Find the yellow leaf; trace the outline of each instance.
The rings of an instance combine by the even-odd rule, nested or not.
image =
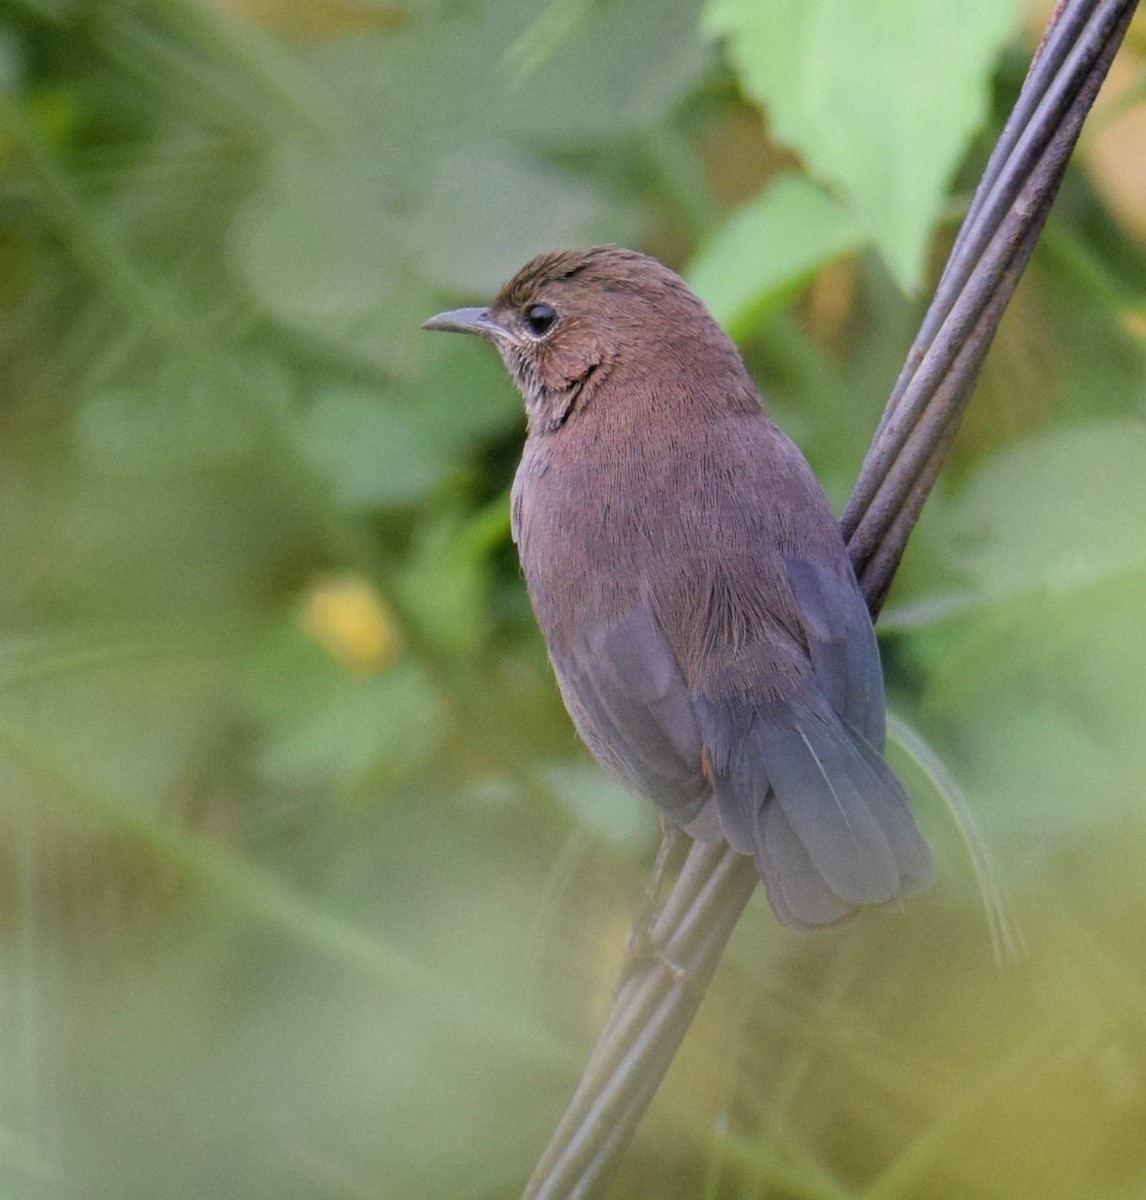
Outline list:
[[[399,655],[400,641],[394,620],[383,599],[369,583],[356,575],[324,575],[314,582],[304,597],[299,617],[300,625],[349,670],[361,674],[381,673],[391,666]]]

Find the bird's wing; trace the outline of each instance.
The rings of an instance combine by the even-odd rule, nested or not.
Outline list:
[[[882,674],[871,621],[843,555],[835,562],[788,556],[784,563],[795,607],[758,642],[748,641],[722,662],[716,659],[705,665],[694,685],[696,715],[710,759],[716,808],[723,832],[735,849],[754,855],[776,913],[787,925],[814,926],[838,920],[858,905],[880,905],[924,888],[931,878],[931,857],[917,830],[903,786],[881,756],[885,722]],[[742,594],[723,597],[720,604],[746,603]]]
[[[701,767],[702,739],[689,694],[678,663],[649,610],[639,602],[623,618],[582,628],[572,646],[562,653],[551,647],[551,656],[561,691],[580,734],[603,766],[625,783],[650,797],[677,823],[688,823],[703,805],[710,789]]]
[[[872,624],[864,600],[845,561],[833,568],[796,555],[785,557],[788,579],[804,631],[816,679],[831,706],[876,749],[882,751],[885,739],[885,702],[881,662]]]

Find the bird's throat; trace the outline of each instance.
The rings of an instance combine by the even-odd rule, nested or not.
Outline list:
[[[544,391],[538,398],[537,405],[538,425],[541,432],[550,434],[558,431],[566,424],[580,406],[587,387],[597,374],[601,364],[596,362],[589,365],[582,375],[575,379],[567,382],[565,387],[555,392]]]

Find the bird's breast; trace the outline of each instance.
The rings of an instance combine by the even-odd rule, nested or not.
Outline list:
[[[557,436],[529,438],[512,494],[514,534],[535,613],[554,654],[561,655],[578,631],[619,621],[640,604],[653,613],[686,671],[718,642],[732,648],[766,627],[769,614],[790,625],[782,564],[787,460],[775,439],[782,436],[762,414],[754,418],[606,431],[568,429]]]
[[[607,619],[628,610],[639,595],[641,578],[649,567],[648,484],[637,464],[588,438],[575,445],[552,438],[529,439],[515,480],[512,497],[512,527],[529,593],[543,631],[551,642],[588,619]],[[663,505],[659,521],[671,520],[671,505]]]

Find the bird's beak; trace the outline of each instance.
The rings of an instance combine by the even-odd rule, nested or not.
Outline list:
[[[468,307],[444,312],[436,315],[423,322],[422,328],[433,331],[443,331],[473,334],[491,341],[510,339],[511,335],[509,331],[491,317],[488,308]]]

